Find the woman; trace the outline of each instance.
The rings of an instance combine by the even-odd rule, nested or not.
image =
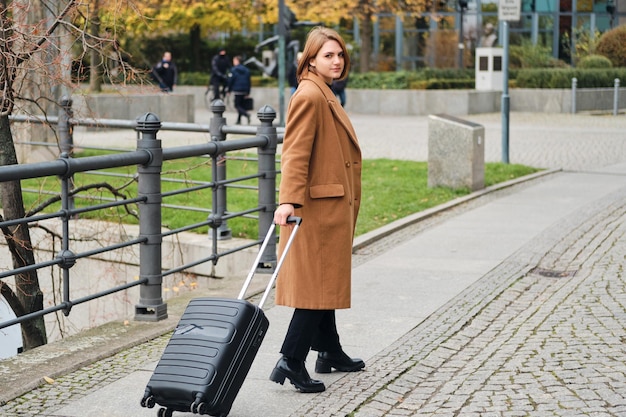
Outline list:
[[[332,80],[344,78],[349,73],[350,62],[344,41],[335,30],[316,26],[309,34],[297,70],[298,88],[289,102],[286,128],[282,152],[282,172],[279,194],[279,205],[274,214],[274,222],[282,227],[279,251],[283,252],[290,230],[286,222],[287,216],[296,215],[303,218],[300,235],[295,239],[277,280],[276,304],[295,308],[294,313],[281,349],[282,356],[270,376],[271,381],[283,384],[287,377],[300,392],[320,392],[325,390],[324,382],[310,378],[305,365],[305,359],[310,349],[318,351],[315,369],[317,373],[329,373],[334,369],[345,372],[360,371],[365,365],[361,359],[349,357],[342,349],[335,321],[335,309],[349,308],[351,300],[351,269],[352,245],[361,196],[361,153],[352,124],[331,89]]]

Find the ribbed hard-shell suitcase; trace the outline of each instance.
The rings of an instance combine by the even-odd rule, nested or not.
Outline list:
[[[269,240],[273,236],[274,224],[270,228],[252,268],[237,299],[207,297],[193,299],[186,308],[148,383],[140,405],[151,408],[159,403],[158,417],[171,417],[174,411],[181,411],[214,416],[226,417],[241,387],[269,327],[269,323],[262,309],[301,221],[299,217],[292,217],[288,220],[295,224],[284,252],[277,264],[259,304],[255,305],[243,299]]]

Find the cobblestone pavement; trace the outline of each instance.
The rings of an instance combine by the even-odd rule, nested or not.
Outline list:
[[[623,268],[626,251],[626,188],[563,221],[522,249],[368,363],[368,372],[347,375],[302,408],[293,412],[292,416],[349,416],[353,417],[448,416],[480,417],[493,416],[626,416],[626,281]]]
[[[346,375],[293,413],[293,417],[338,416],[362,417],[437,416],[489,417],[494,416],[626,416],[626,292],[623,266],[626,255],[626,190],[622,190],[563,220],[535,239],[368,362],[367,372]],[[517,153],[521,163],[550,167],[561,164],[569,169],[590,169],[626,160],[626,122],[608,119],[588,122],[586,127],[579,121],[562,126],[558,135],[548,131],[542,140],[554,139],[553,150],[537,136],[541,123],[526,122],[516,138],[529,134],[527,151]],[[0,406],[0,416],[51,416],[66,404],[113,382],[159,358],[169,338],[168,334],[126,350],[56,379],[54,384],[44,385]],[[355,266],[450,216],[496,196],[487,195],[479,200],[433,217],[362,249],[355,256]],[[575,133],[590,127],[599,129],[597,135],[606,139],[596,142],[589,136],[584,141]],[[495,115],[478,116],[491,131],[497,122]],[[569,135],[572,141],[567,147],[560,143]],[[570,118],[561,115],[558,120],[565,124]]]

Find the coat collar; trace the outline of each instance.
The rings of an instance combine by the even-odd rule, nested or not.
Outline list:
[[[335,119],[343,126],[352,142],[360,149],[356,134],[347,114],[337,99],[331,88],[325,82],[323,79],[314,73],[308,71],[308,74],[303,77],[303,80],[309,80],[316,84],[324,96]]]

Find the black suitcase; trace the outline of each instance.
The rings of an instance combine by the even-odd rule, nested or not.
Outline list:
[[[158,417],[171,417],[174,411],[179,411],[223,417],[227,416],[256,355],[269,326],[268,321],[262,309],[301,221],[299,217],[291,217],[289,221],[296,224],[293,232],[258,305],[254,305],[243,299],[264,251],[273,233],[275,226],[271,226],[250,272],[237,299],[219,298],[196,298],[189,302],[148,383],[140,406],[152,408],[159,403]]]

